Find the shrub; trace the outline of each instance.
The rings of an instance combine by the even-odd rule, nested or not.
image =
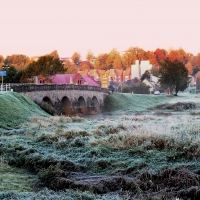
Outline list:
[[[41,108],[48,113],[52,115],[56,115],[57,113],[56,109],[54,108],[53,107],[53,106],[46,102],[40,102],[42,103],[38,104],[40,107]]]

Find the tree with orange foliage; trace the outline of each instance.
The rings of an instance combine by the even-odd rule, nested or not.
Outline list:
[[[198,68],[200,68],[200,53],[199,53],[195,56],[194,61],[194,66]]]
[[[77,66],[75,66],[77,65],[73,63],[68,60],[67,59],[64,63],[64,68],[66,69],[66,73],[69,74],[76,74],[78,70]]]
[[[106,54],[101,54],[95,59],[94,64],[94,68],[97,69],[104,70],[108,70],[109,68],[109,67],[106,63],[107,57],[108,59],[108,54],[104,53]]]
[[[4,64],[4,58],[1,54],[0,57],[0,69],[2,69],[2,67]]]
[[[159,64],[163,62],[164,62],[164,61],[167,57],[167,51],[166,50],[157,48],[155,52],[153,53],[156,55],[156,59],[158,63]]]
[[[136,60],[142,61],[143,60],[147,60],[148,59],[146,55],[146,53],[142,48],[136,47],[131,47],[126,51],[129,52],[131,54],[133,54]]]
[[[76,64],[78,67],[80,62],[80,57],[81,57],[79,53],[78,52],[74,52],[74,53],[71,58],[74,64]]]
[[[181,62],[185,65],[188,61],[188,58],[186,52],[181,48],[177,49],[179,50],[171,49],[170,49],[168,54],[167,57],[168,57],[170,61],[175,62],[173,61],[177,60]]]
[[[130,47],[122,56],[122,61],[124,68],[130,68],[132,64],[134,64],[136,60],[143,61],[141,60],[146,60],[148,59],[146,55],[146,53],[142,48],[136,47]]]
[[[79,68],[81,71],[93,69],[93,65],[88,61],[82,61],[80,64]]]
[[[124,69],[132,68],[131,67],[131,65],[135,63],[136,57],[132,54],[128,52],[125,52],[122,56],[122,64]]]
[[[186,62],[188,63],[184,66],[187,68],[188,72],[189,75],[190,73],[190,76],[193,72],[193,67],[191,63],[190,62]]]
[[[116,49],[112,49],[108,55],[107,59],[106,60],[106,64],[109,68],[110,69],[116,68],[117,69],[122,69],[122,65],[121,58],[119,53]],[[115,62],[115,67],[114,65]]]
[[[86,56],[86,60],[90,62],[93,62],[95,58],[94,54],[90,51],[89,50]]]
[[[18,54],[14,54],[10,56],[7,56],[4,61],[5,66],[6,65],[10,65],[14,66],[17,70],[22,70],[24,69],[29,65],[30,61],[29,57],[25,56],[27,55]]]
[[[121,57],[120,55],[117,55],[114,60],[113,64],[113,68],[116,69],[124,69]]]
[[[147,51],[146,54],[147,59],[151,62],[149,63],[153,65],[158,65],[158,64],[155,53],[152,51]]]
[[[187,54],[188,62],[189,62],[193,65],[191,66],[196,66],[194,65],[195,57],[192,53],[185,53]]]

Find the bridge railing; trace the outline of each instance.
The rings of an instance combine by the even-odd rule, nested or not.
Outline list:
[[[0,90],[1,92],[6,91],[11,91],[11,85],[9,84],[1,84],[0,86]]]
[[[110,90],[103,88],[95,86],[81,85],[77,85],[69,84],[71,85],[63,84],[59,85],[55,84],[41,84],[43,85],[35,84],[12,84],[11,87],[12,88],[14,92],[24,92],[41,91],[59,90],[82,90],[97,91],[106,93],[110,93]]]

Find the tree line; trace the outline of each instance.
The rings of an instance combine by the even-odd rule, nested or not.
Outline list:
[[[161,64],[167,59],[171,62],[177,61],[182,63],[187,69],[189,74],[194,75],[200,70],[200,53],[196,55],[196,56],[190,53],[185,52],[182,48],[178,49],[169,49],[171,50],[159,49],[159,48],[154,51],[146,51],[141,48],[137,47],[130,47],[129,49],[123,52],[119,52],[115,49],[113,49],[108,53],[99,54],[98,56],[94,56],[94,54],[90,51],[87,53],[85,61],[81,59],[81,55],[77,52],[74,52],[70,59],[62,62],[56,50],[47,55],[42,56],[36,61],[32,59],[25,55],[20,54],[16,54],[8,56],[4,59],[4,57],[0,55],[0,66],[2,70],[6,69],[7,71],[6,81],[15,83],[16,82],[32,82],[31,77],[35,76],[39,74],[46,75],[51,75],[57,73],[77,73],[78,70],[82,70],[99,69],[101,70],[118,69],[124,70],[131,67],[131,65],[135,63],[136,60],[149,60],[152,65],[151,73],[156,76],[158,76],[160,72],[159,71]]]

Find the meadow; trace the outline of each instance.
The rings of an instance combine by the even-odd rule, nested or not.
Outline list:
[[[199,141],[200,131],[200,97],[196,94],[186,94],[182,93],[177,97],[171,97],[163,95],[157,95],[113,94],[106,98],[104,111],[98,115],[79,117],[81,116],[50,116],[28,99],[16,93],[0,94],[1,121],[0,128],[0,199],[23,199],[27,200],[42,199],[71,199],[90,200],[95,199],[116,200],[147,199],[151,200],[172,199],[200,199],[199,177],[200,179],[200,146]]]

